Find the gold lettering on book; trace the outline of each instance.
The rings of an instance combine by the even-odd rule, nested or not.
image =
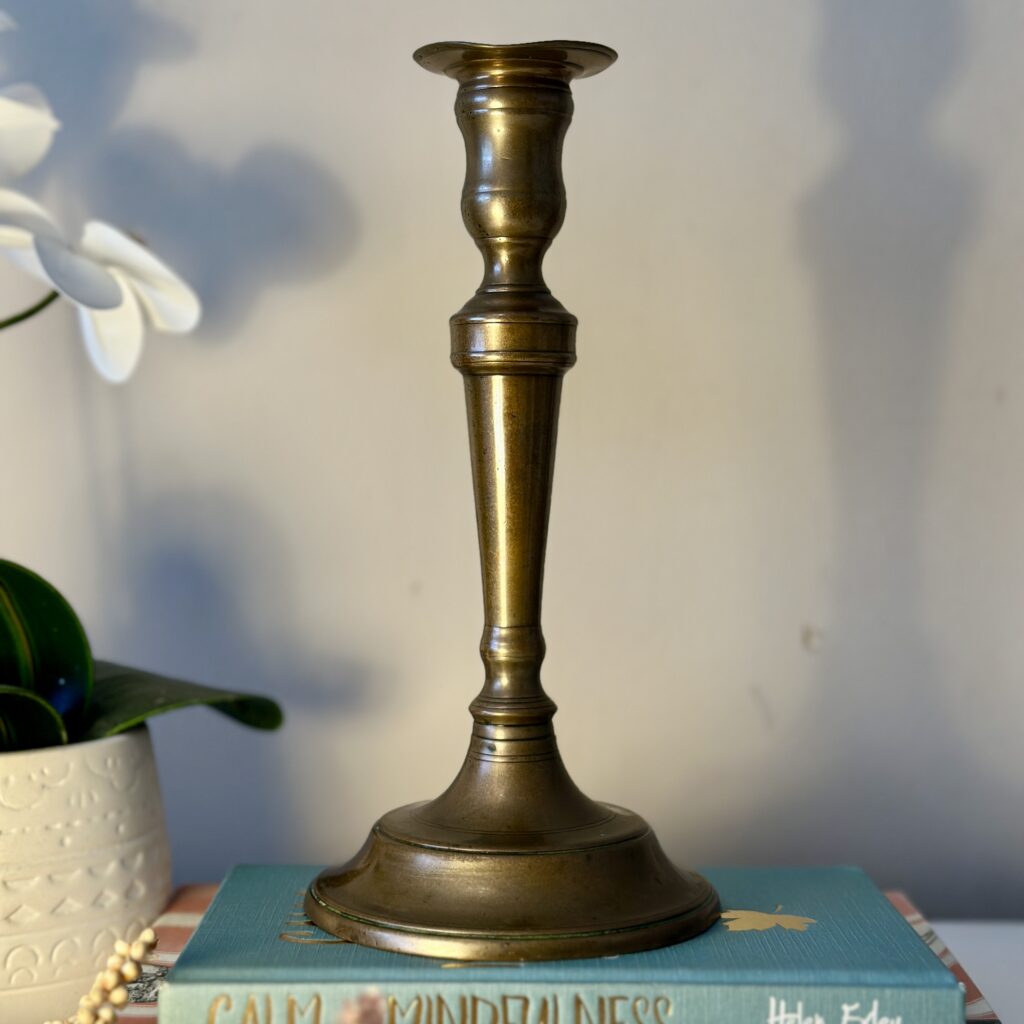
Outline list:
[[[574,1009],[573,1020],[574,1024],[594,1024],[594,1020],[583,996],[576,995],[574,1001]]]
[[[607,1024],[628,1024],[618,1016],[618,1006],[628,1002],[628,997],[623,995],[608,997],[607,1006],[608,1004]]]
[[[478,995],[449,995],[420,993],[400,999],[393,994],[386,997],[386,1018],[380,1024],[560,1024],[563,998],[568,1009],[567,1024],[670,1024],[674,1011],[673,1001],[666,995],[634,996],[623,994],[598,995],[586,991],[563,996],[553,992],[545,995],[529,995],[522,993],[508,993],[488,999]],[[863,1024],[875,1024],[868,1019]]]
[[[322,1024],[322,1000],[320,994],[314,994],[305,1008],[300,1007],[298,1000],[293,995],[289,995],[287,1001],[287,1024],[297,1024],[306,1019],[306,1015],[312,1011],[313,1015],[309,1024]]]
[[[217,1024],[217,1015],[222,1006],[225,1011],[230,1012],[233,1008],[233,1003],[231,997],[226,994],[221,994],[214,998],[210,1006],[207,1017],[207,1024]]]
[[[422,1024],[423,1010],[423,997],[415,996],[410,1002],[407,1007],[403,1009],[395,996],[388,995],[387,1006],[388,1011],[387,1024],[395,1024],[400,1019],[404,1019],[414,1011],[415,1015],[410,1024]],[[465,1012],[463,1011],[463,1022],[465,1019]]]
[[[249,995],[246,1004],[240,1024],[261,1024],[258,998],[254,995]],[[272,1004],[270,995],[266,995],[264,1000],[265,1012],[262,1024],[272,1024]]]
[[[559,1012],[560,1004],[557,997],[553,997],[552,999],[544,998],[540,1000],[540,1008],[537,1024],[559,1024]]]
[[[438,994],[436,998],[436,1024],[466,1024],[467,1016],[467,1001],[464,995],[459,996],[458,1012],[459,1016],[455,1017],[455,1013],[443,995]]]
[[[486,1006],[491,1015],[489,1020],[486,1024],[499,1024],[500,1018],[498,1007],[495,1003],[475,995],[470,998],[471,1004],[471,1024],[485,1024],[479,1011],[481,1007]]]
[[[652,999],[641,996],[631,998],[624,994],[593,996],[576,993],[573,1000],[572,1024],[668,1024],[667,1019],[672,1016],[673,1008],[671,1000],[663,995]],[[543,1011],[535,1024],[557,1024],[558,1000],[554,997],[551,1002],[555,1020],[549,1023]],[[501,1024],[516,1024],[502,1020]]]
[[[503,995],[501,999],[502,1013],[501,1024],[531,1024],[531,999],[527,996],[515,996]],[[521,1006],[521,1013],[517,1014],[510,1008],[513,1001]]]

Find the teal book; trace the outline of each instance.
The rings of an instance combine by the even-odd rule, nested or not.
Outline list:
[[[295,866],[239,866],[231,872],[159,992],[159,1024],[964,1024],[963,992],[953,976],[861,870],[853,868],[775,869],[701,869],[720,893],[723,918],[704,934],[685,943],[647,952],[595,959],[533,963],[457,963],[379,951],[337,940],[311,925],[301,911],[304,889],[320,868]]]

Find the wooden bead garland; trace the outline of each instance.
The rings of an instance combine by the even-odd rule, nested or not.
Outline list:
[[[152,928],[146,928],[132,944],[121,940],[115,943],[114,952],[108,960],[105,968],[101,970],[89,993],[83,996],[75,1014],[61,1021],[49,1021],[45,1024],[113,1024],[117,1019],[117,1011],[127,1005],[129,997],[126,985],[140,978],[142,963],[156,945],[156,936]]]

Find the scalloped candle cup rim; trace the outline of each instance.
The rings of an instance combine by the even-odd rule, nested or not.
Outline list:
[[[616,51],[602,44],[569,40],[548,40],[533,42],[502,44],[475,43],[466,41],[446,41],[429,44],[418,48],[413,55],[414,60],[427,70],[452,77],[458,77],[458,70],[470,64],[519,60],[544,61],[571,69],[573,78],[582,78],[594,75],[610,66],[618,57]]]

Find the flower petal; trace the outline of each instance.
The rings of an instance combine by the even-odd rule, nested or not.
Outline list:
[[[119,268],[129,277],[148,316],[157,329],[174,333],[187,333],[197,325],[201,316],[201,303],[193,290],[169,267],[142,245],[110,225],[99,221],[90,221],[85,226],[79,250],[112,268]]]
[[[48,284],[50,280],[36,255],[34,244],[35,236],[59,237],[59,232],[46,210],[29,197],[12,190],[0,189],[0,249],[11,261],[36,278]]]
[[[101,376],[111,383],[122,383],[132,375],[141,355],[144,336],[144,322],[139,303],[126,276],[116,268],[110,272],[122,291],[123,302],[115,308],[100,310],[79,306],[78,315],[86,350],[94,366]]]
[[[28,83],[20,83],[0,90],[0,180],[10,180],[26,173],[38,164],[49,150],[54,134],[59,126],[45,97],[35,86]]]
[[[109,271],[88,256],[77,253],[59,238],[36,236],[34,240],[35,251],[43,268],[52,284],[63,294],[77,303],[96,309],[114,309],[122,305],[124,289]]]
[[[12,245],[31,245],[31,235],[41,235],[60,238],[60,234],[54,222],[46,210],[34,200],[19,192],[8,189],[0,189],[0,248]]]

